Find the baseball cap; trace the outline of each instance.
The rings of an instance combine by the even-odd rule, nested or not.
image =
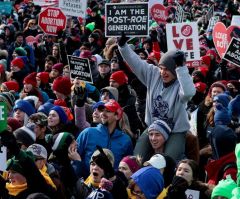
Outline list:
[[[45,147],[39,144],[34,144],[30,145],[27,149],[27,151],[29,151],[33,153],[33,155],[39,158],[47,159],[47,151]]]
[[[151,160],[146,161],[144,164],[144,166],[148,166],[150,165],[158,169],[161,169],[166,167],[166,161],[163,155],[159,154],[157,154],[153,155],[150,159]]]
[[[121,118],[123,114],[123,111],[120,105],[115,100],[111,99],[106,103],[105,102],[104,107],[109,111],[113,112],[117,112],[119,117]]]

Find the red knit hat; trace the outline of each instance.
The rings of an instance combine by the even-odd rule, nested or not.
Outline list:
[[[200,66],[199,68],[198,66],[198,70],[205,76],[203,77],[206,77],[209,70],[208,67],[204,66]]]
[[[58,70],[60,74],[62,74],[64,65],[61,63],[57,63],[53,65],[52,68],[53,69],[57,70],[57,72]]]
[[[37,76],[37,72],[32,72],[34,73],[31,73],[24,78],[23,83],[26,84],[30,84],[34,87],[38,86],[37,85],[36,76]]]
[[[36,78],[37,76],[41,81],[43,84],[47,84],[49,80],[49,73],[47,72],[41,72],[37,73],[37,74]]]
[[[17,57],[11,61],[11,65],[14,66],[16,66],[21,69],[23,68],[25,64],[24,63],[23,59],[19,57]]]
[[[16,119],[12,117],[8,117],[7,120],[7,124],[12,128],[12,132],[21,127],[22,127],[21,123]]]
[[[13,91],[18,92],[19,90],[19,86],[18,82],[14,81],[9,81],[1,83],[8,88],[7,89],[10,91],[13,90]]]
[[[207,64],[205,65],[210,66],[211,62],[211,57],[208,55],[203,56],[201,58],[202,64]]]
[[[53,88],[53,90],[63,94],[67,96],[68,95],[70,95],[71,91],[71,85],[72,87],[70,79],[68,77],[64,77],[60,76],[61,77],[58,77],[54,80],[52,88]]]
[[[205,93],[207,86],[205,83],[201,82],[198,82],[194,84],[197,91],[201,93]]]
[[[120,86],[128,83],[128,78],[126,74],[122,71],[117,71],[113,73],[112,74],[110,77],[110,81],[111,79],[117,82]]]

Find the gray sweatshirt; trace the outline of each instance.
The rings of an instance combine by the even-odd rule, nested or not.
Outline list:
[[[190,129],[190,126],[186,110],[187,102],[194,96],[196,91],[194,86],[193,81],[186,66],[176,68],[177,80],[171,85],[165,88],[160,74],[160,69],[156,66],[149,64],[145,61],[140,59],[140,58],[126,43],[123,47],[119,47],[120,52],[122,56],[127,63],[138,78],[147,88],[146,108],[145,113],[145,121],[148,126],[156,120],[159,119],[163,120],[168,123],[173,133],[177,133],[184,132]]]

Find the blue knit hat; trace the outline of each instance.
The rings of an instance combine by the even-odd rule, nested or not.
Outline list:
[[[217,104],[216,106],[216,110],[214,116],[214,124],[217,125],[226,125],[230,124],[231,120],[231,117],[227,108],[226,108],[221,104]]]
[[[226,108],[227,108],[229,103],[231,99],[231,96],[226,93],[223,93],[219,94],[213,98],[214,103],[216,100],[216,102],[221,104]]]
[[[147,199],[156,199],[157,197],[162,191],[164,187],[164,180],[162,175],[159,170],[151,166],[147,166],[142,168],[133,174],[131,177],[134,181],[140,188],[141,190],[144,194]]]
[[[58,113],[60,120],[63,124],[66,124],[68,119],[66,114],[64,110],[64,109],[59,106],[55,106],[51,108],[49,112],[52,110],[56,111]]]
[[[100,101],[96,103],[92,106],[93,111],[94,110],[101,106],[102,106],[103,108],[105,103],[101,101]]]
[[[162,134],[165,139],[165,142],[168,138],[170,133],[171,133],[171,129],[165,121],[161,120],[157,120],[155,121],[150,125],[148,129],[148,133],[150,133],[152,131],[156,131]]]
[[[22,99],[18,100],[17,100],[14,107],[13,108],[14,113],[17,109],[19,109],[24,112],[29,116],[34,113],[35,113],[35,110],[33,106],[28,101],[24,100],[20,100]]]
[[[240,95],[237,95],[236,97],[231,100],[228,106],[230,114],[234,116],[239,117],[240,115]]]
[[[50,111],[50,109],[54,107],[54,104],[48,101],[48,102],[45,103],[38,108],[37,112],[41,112],[45,114],[47,117]]]

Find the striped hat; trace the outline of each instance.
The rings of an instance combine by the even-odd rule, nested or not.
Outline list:
[[[7,106],[7,110],[9,114],[11,112],[14,105],[15,99],[14,95],[10,92],[3,92],[1,93],[0,94],[0,102],[5,102]]]
[[[74,139],[73,135],[67,132],[60,132],[62,133],[55,134],[52,139],[53,139],[53,141],[52,150],[55,151],[65,149],[67,149],[70,145]]]
[[[19,128],[13,132],[14,136],[15,136],[17,141],[22,143],[23,144],[27,147],[33,144],[36,140],[36,135],[32,130],[25,126],[24,126],[20,128]]]
[[[171,129],[165,121],[161,120],[157,120],[155,121],[150,125],[148,129],[148,133],[150,133],[152,131],[156,131],[162,134],[165,139],[165,141],[167,140],[171,132]]]

